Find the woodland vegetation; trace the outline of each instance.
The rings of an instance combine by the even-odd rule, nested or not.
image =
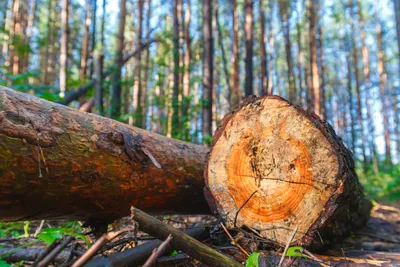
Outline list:
[[[127,212],[132,204],[132,219],[141,224],[140,229],[164,242],[155,241],[137,250],[143,259],[161,256],[152,250],[159,245],[171,253],[170,245],[211,266],[217,261],[231,267],[238,263],[193,239],[204,240],[205,230],[192,229],[185,235],[159,222],[141,211],[162,212],[219,214],[228,228],[235,229],[257,249],[267,240],[282,249],[284,257],[291,243],[318,247],[347,235],[369,220],[370,203],[364,196],[359,180],[369,198],[381,201],[398,201],[400,197],[400,0],[373,1],[369,0],[328,1],[312,0],[258,0],[204,1],[182,0],[2,0],[0,4],[0,158],[0,177],[4,183],[0,191],[0,217],[4,220],[27,220],[57,218],[86,220],[96,234],[107,232],[107,225]],[[106,233],[85,252],[74,250],[76,261],[60,253],[74,237],[90,243],[76,224],[42,232],[43,220],[34,237],[54,245],[39,253],[45,258],[32,257],[39,267],[54,262],[69,262],[74,266],[81,266],[109,241],[122,234],[125,230]],[[377,229],[376,217],[399,212],[377,204],[373,207],[371,232]],[[400,228],[391,233],[383,232],[385,240],[395,244],[400,243]],[[0,237],[12,235],[13,224],[0,223]],[[236,249],[249,256],[222,225]],[[250,237],[238,229],[243,226],[257,234]],[[400,256],[389,254],[383,258],[400,262]],[[14,255],[5,249],[0,255],[0,266],[4,255]],[[28,236],[29,221],[24,225],[24,237]],[[21,226],[17,223],[16,235],[21,238]],[[270,190],[267,195],[256,194],[266,188]],[[278,186],[274,179],[288,184]],[[62,235],[69,236],[55,245]],[[396,226],[398,218],[390,221]]]
[[[323,2],[314,0],[300,1],[291,0],[267,1],[188,1],[123,0],[118,3],[105,0],[4,0],[0,10],[0,39],[2,46],[0,64],[1,84],[51,100],[107,116],[167,136],[195,143],[209,143],[212,135],[224,115],[235,108],[244,96],[276,94],[286,98],[293,103],[314,111],[329,122],[352,151],[362,170],[367,171],[381,190],[376,196],[388,195],[388,189],[378,182],[384,177],[398,174],[398,156],[400,151],[399,124],[399,16],[399,1],[377,1],[357,0]]]

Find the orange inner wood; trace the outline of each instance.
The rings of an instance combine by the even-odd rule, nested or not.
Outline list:
[[[277,130],[278,134],[271,129],[261,129],[258,122],[256,129],[249,129],[243,133],[242,138],[232,146],[232,153],[227,164],[228,182],[229,190],[241,217],[249,224],[257,222],[263,223],[286,219],[292,216],[296,216],[296,211],[304,196],[313,187],[313,179],[311,169],[311,157],[309,151],[304,143],[289,136],[286,130],[286,123],[284,121]],[[263,153],[275,153],[283,143],[286,149],[295,154],[295,158],[290,162],[286,162],[280,158],[277,163],[263,162],[264,157]],[[276,179],[264,174],[266,164],[280,173],[283,172],[284,179]],[[263,142],[266,142],[270,138],[275,138],[266,152],[267,147],[263,146]],[[256,154],[260,150],[262,154]],[[297,170],[295,172],[291,171],[293,169]],[[237,191],[235,188],[241,188]]]

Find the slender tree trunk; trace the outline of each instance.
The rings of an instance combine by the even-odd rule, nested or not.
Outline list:
[[[218,7],[219,6],[215,7],[215,17],[218,35],[218,42],[220,46],[221,50],[222,61],[223,65],[224,75],[226,80],[226,84],[228,92],[228,98],[227,96],[228,102],[230,98],[231,100],[231,94],[232,90],[230,84],[230,77],[228,69],[225,48],[223,42],[223,38],[222,31],[219,19],[219,14]],[[232,109],[231,108],[230,106],[228,110]]]
[[[212,116],[213,84],[213,53],[214,49],[212,28],[213,22],[213,17],[212,13],[213,7],[213,0],[204,0],[203,3],[203,69],[203,75],[202,79],[203,85],[203,93],[202,116],[203,125],[202,128],[203,138],[211,137],[213,133],[212,130]]]
[[[89,50],[90,36],[91,38],[90,30],[92,15],[92,1],[94,0],[86,0],[85,11],[84,31],[84,35],[83,35],[81,52],[80,69],[80,80],[84,80],[86,78],[86,74],[88,65]]]
[[[375,124],[374,117],[372,112],[371,99],[372,99],[371,92],[370,72],[369,63],[369,52],[366,43],[365,38],[366,38],[364,17],[362,11],[361,0],[357,0],[358,10],[359,23],[361,43],[361,47],[363,67],[363,82],[365,90],[365,103],[367,114],[368,130],[369,134],[367,136],[369,137],[370,155],[372,157],[373,169],[375,173],[379,172],[378,160],[378,156],[375,141]]]
[[[14,0],[13,3],[12,10],[13,14],[12,25],[10,28],[11,45],[10,46],[10,69],[14,76],[21,73],[24,71],[24,59],[23,61],[25,55],[21,55],[19,48],[24,45],[27,45],[26,40],[26,35],[25,30],[27,26],[27,11],[26,9],[28,5],[28,0]],[[28,53],[24,50],[24,54]]]
[[[352,77],[352,73],[351,56],[352,58],[351,48],[349,47],[350,39],[345,41],[349,43],[345,45],[346,47],[346,53],[347,75],[347,92],[349,97],[348,100],[349,105],[350,125],[350,136],[349,140],[351,148],[351,150],[355,155],[355,146],[356,148],[355,141],[356,140],[355,127],[354,111],[353,98]]]
[[[305,85],[304,84],[305,75],[304,74],[304,60],[303,49],[301,41],[302,39],[301,37],[303,33],[302,34],[301,23],[301,18],[299,12],[297,12],[297,16],[298,20],[296,23],[296,33],[297,51],[298,49],[297,58],[297,66],[299,78],[299,83],[298,81],[299,87],[299,97],[300,105],[304,106],[305,105],[304,92]]]
[[[400,73],[400,0],[393,0],[394,2],[395,13],[396,27],[397,38],[398,52],[398,64],[399,70],[398,70]],[[400,138],[399,136],[398,138]]]
[[[144,94],[143,95],[142,78],[142,53],[137,53],[136,57],[135,68],[134,91],[138,94],[135,96],[136,102],[136,123],[135,123],[137,127],[143,127],[145,119],[143,116],[144,102],[143,98]],[[137,9],[138,13],[138,20],[137,43],[137,48],[142,51],[143,31],[143,20],[144,0],[138,0],[138,5]]]
[[[290,102],[295,103],[296,101],[296,84],[293,69],[293,59],[291,49],[290,26],[290,16],[289,18],[290,10],[290,2],[287,0],[278,1],[281,20],[283,30],[285,46],[285,53],[287,66],[288,88],[288,98]]]
[[[267,91],[268,95],[272,95],[273,93],[273,78],[274,74],[273,69],[273,65],[275,50],[275,38],[273,26],[273,14],[274,8],[273,1],[268,1],[269,11],[268,26],[269,46],[267,65],[268,73],[267,87]]]
[[[183,94],[182,113],[186,120],[190,122],[190,118],[188,117],[189,113],[191,97],[190,95],[191,93],[190,77],[191,69],[191,56],[192,52],[191,47],[191,42],[192,42],[190,34],[191,10],[191,1],[187,0],[187,3],[184,16],[184,33],[185,47],[186,49],[184,57],[183,83]]]
[[[27,22],[26,34],[26,38],[25,43],[30,46],[33,28],[33,25],[35,20],[35,16],[37,4],[37,0],[32,0],[32,2],[30,4],[30,9]],[[30,51],[26,51],[23,57],[23,62],[22,66],[23,66],[22,72],[24,72],[28,71],[28,70]]]
[[[121,85],[121,70],[123,63],[124,34],[125,25],[126,9],[126,0],[120,0],[119,26],[118,31],[117,43],[116,47],[115,60],[114,58],[115,69],[113,73],[112,84],[110,110],[110,118],[117,118],[120,116],[121,108],[121,92],[122,94]]]
[[[260,0],[259,3],[260,7],[259,8],[259,43],[260,65],[260,86],[261,90],[260,91],[261,95],[268,95],[267,81],[268,79],[267,72],[266,67],[267,69],[266,48],[266,42],[268,42],[267,37],[265,33],[265,16],[264,9],[263,0]]]
[[[69,28],[68,24],[69,16],[69,0],[62,0],[63,2],[61,18],[62,28],[61,46],[60,53],[60,72],[59,76],[60,97],[64,98],[65,96],[66,88],[67,84],[68,52],[68,42]]]
[[[317,6],[316,0],[309,0],[309,47],[310,59],[311,81],[312,103],[310,105],[317,115],[321,116],[320,95],[320,85],[318,69],[317,58],[316,34],[316,22],[317,16],[316,12]]]
[[[147,124],[147,108],[148,110],[147,101],[147,95],[148,85],[149,79],[148,81],[149,68],[150,54],[150,50],[148,46],[145,52],[144,73],[142,99],[142,115],[143,119],[141,127],[146,130]],[[151,4],[151,0],[148,0],[146,20],[146,28],[147,32],[146,33],[145,42],[148,42],[150,38],[151,28],[150,30],[151,9],[152,8]]]
[[[245,0],[245,37],[245,94],[247,96],[254,94],[253,89],[253,0]]]
[[[319,25],[318,30],[318,42],[319,58],[319,62],[320,70],[319,71],[321,84],[320,82],[320,88],[321,104],[320,102],[321,108],[321,115],[323,119],[327,119],[327,115],[326,96],[326,91],[325,87],[326,85],[325,72],[324,55],[323,36],[323,32],[322,25]]]
[[[173,85],[172,108],[172,137],[176,137],[180,131],[179,102],[179,96],[180,66],[180,56],[179,33],[179,15],[178,13],[181,9],[179,0],[174,0],[173,9]]]
[[[385,145],[385,161],[388,165],[392,165],[391,152],[390,128],[389,123],[389,117],[387,105],[387,94],[386,96],[387,77],[385,63],[385,56],[383,48],[382,31],[380,20],[378,13],[378,9],[376,5],[376,18],[377,22],[376,25],[377,43],[378,63],[379,85],[379,90],[382,106],[383,125]]]
[[[104,74],[104,32],[105,28],[106,10],[106,0],[103,0],[102,5],[102,16],[100,28],[100,44],[99,48],[98,57],[93,58],[95,59],[95,60],[94,64],[96,80],[95,89],[95,109],[97,114],[102,115],[104,114],[104,105],[103,100],[104,90],[103,86]]]
[[[97,0],[92,0],[93,2],[93,9],[92,14],[93,12],[92,19],[91,40],[90,59],[91,57],[90,64],[90,68],[89,66],[90,72],[90,78],[92,78],[94,70],[94,64],[95,64],[94,60],[94,56],[96,45],[96,32],[97,14]]]
[[[237,9],[237,5],[236,0],[231,0],[232,14],[232,21],[233,35],[232,50],[231,73],[231,83],[232,93],[230,101],[231,101],[231,108],[236,107],[239,103],[241,99],[240,80],[239,71],[240,73],[239,66],[239,23]]]
[[[361,143],[363,162],[364,171],[368,170],[367,169],[367,161],[365,149],[365,143],[364,129],[363,122],[364,120],[362,112],[362,105],[360,87],[361,87],[359,74],[359,70],[358,66],[359,60],[355,37],[356,34],[355,29],[355,23],[353,19],[356,17],[354,9],[354,4],[353,0],[349,0],[350,11],[349,22],[351,26],[351,34],[352,54],[354,73],[356,85],[357,105],[357,115],[360,129]]]

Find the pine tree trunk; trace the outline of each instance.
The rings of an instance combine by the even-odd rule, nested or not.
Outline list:
[[[267,81],[268,79],[267,72],[266,67],[267,69],[266,47],[267,37],[265,34],[265,15],[264,11],[263,0],[260,0],[259,5],[260,3],[259,12],[259,43],[260,65],[260,85],[261,89],[260,91],[261,95],[268,95]]]
[[[235,108],[239,103],[241,99],[240,81],[239,58],[239,22],[237,10],[237,5],[236,0],[231,0],[232,12],[232,20],[233,36],[232,51],[231,78],[231,87],[233,91],[231,96],[230,103],[231,108]]]
[[[287,67],[288,91],[287,95],[290,102],[296,103],[296,84],[293,69],[293,59],[291,49],[290,26],[290,20],[289,16],[290,10],[289,1],[285,0],[286,1],[278,1],[281,20],[283,30],[285,46],[285,52]]]
[[[253,0],[245,0],[245,23],[244,27],[245,35],[245,88],[245,96],[249,96],[254,94],[253,89],[253,26]]]
[[[310,65],[311,83],[311,87],[312,99],[309,100],[313,101],[310,104],[311,110],[315,111],[316,115],[321,115],[320,98],[320,86],[318,69],[317,58],[316,34],[316,20],[317,16],[316,11],[316,0],[309,0],[309,43]]]
[[[385,147],[385,159],[386,163],[390,165],[392,164],[391,153],[390,126],[389,128],[389,113],[388,115],[386,88],[387,77],[385,67],[385,57],[383,48],[382,31],[381,25],[379,20],[377,7],[376,6],[377,20],[376,26],[377,42],[378,63],[379,85],[379,91],[381,100],[381,104],[382,108],[381,108],[383,119],[383,124]]]
[[[68,42],[69,28],[68,24],[69,16],[69,0],[62,0],[63,5],[62,8],[61,20],[62,26],[61,47],[60,52],[60,65],[59,78],[60,96],[61,98],[65,97],[66,88],[67,84],[68,52]]]
[[[92,12],[92,0],[86,0],[85,11],[84,32],[84,33],[82,41],[81,54],[80,69],[79,73],[80,75],[80,80],[85,80],[88,64],[89,50],[90,34],[91,36],[90,31]]]
[[[142,76],[142,53],[137,53],[136,57],[135,68],[134,91],[136,94],[135,100],[137,104],[136,105],[136,123],[135,123],[137,127],[143,127],[145,123],[145,119],[143,116],[144,103],[143,99],[144,93],[143,95]],[[143,31],[143,20],[144,0],[139,0],[137,9],[138,13],[138,20],[137,43],[136,47],[140,50],[142,49]]]
[[[354,10],[354,4],[353,0],[349,0],[350,10],[350,20],[349,22],[351,26],[351,41],[353,52],[352,50],[353,55],[352,55],[355,80],[356,84],[357,106],[357,115],[360,129],[361,143],[362,152],[363,160],[363,167],[365,172],[367,169],[367,161],[365,147],[366,141],[365,143],[364,129],[363,122],[364,120],[362,112],[362,105],[360,87],[361,87],[359,73],[358,65],[359,61],[358,52],[356,45],[355,35],[356,35],[354,22],[353,18],[357,17],[356,16]]]
[[[365,198],[354,170],[354,163],[350,152],[336,135],[331,127],[317,116],[302,109],[291,105],[280,97],[270,96],[262,98],[248,98],[240,109],[226,115],[215,134],[206,171],[206,184],[212,196],[209,200],[210,206],[214,208],[229,227],[248,227],[273,243],[284,247],[296,227],[297,231],[291,245],[318,246],[336,241],[355,227],[360,227],[368,218],[371,205]]]
[[[208,207],[203,196],[203,171],[207,156],[208,148],[171,139],[92,114],[86,113],[15,91],[4,87],[0,87],[0,178],[2,185],[0,192],[0,220],[29,220],[50,218],[93,219],[113,219],[123,216],[129,215],[129,207],[133,205],[151,212],[208,213]]]
[[[121,113],[121,99],[122,95],[121,78],[121,70],[123,63],[124,34],[125,27],[126,7],[126,0],[120,0],[120,5],[119,24],[117,42],[115,57],[115,69],[113,73],[110,106],[110,118],[118,118]]]
[[[184,34],[183,32],[184,37],[186,52],[185,50],[184,60],[183,83],[183,93],[182,114],[189,122],[190,118],[188,116],[190,107],[190,103],[191,97],[190,98],[191,90],[190,78],[191,68],[191,59],[192,53],[191,44],[192,42],[190,34],[191,10],[191,4],[190,0],[187,0],[187,5],[185,10],[184,21]]]
[[[202,79],[203,85],[203,94],[202,117],[203,123],[202,132],[204,137],[212,137],[212,123],[213,121],[212,116],[213,84],[213,51],[214,51],[212,26],[213,24],[212,14],[213,6],[213,0],[204,0],[203,3],[203,75]]]
[[[178,12],[181,8],[180,7],[180,0],[174,0],[173,7],[173,84],[172,107],[172,137],[176,137],[180,131],[179,127],[180,123],[179,110],[179,89],[180,73],[179,69],[180,63],[180,56],[179,49],[180,51],[179,38],[179,17]]]

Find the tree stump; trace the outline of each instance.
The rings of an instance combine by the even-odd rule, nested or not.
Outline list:
[[[216,210],[229,227],[247,227],[276,244],[284,247],[297,228],[292,244],[307,246],[317,246],[337,240],[356,227],[360,226],[367,220],[371,206],[369,201],[364,197],[362,189],[354,169],[354,164],[351,153],[336,135],[330,125],[314,114],[292,105],[276,95],[261,98],[249,97],[240,108],[225,116],[214,136],[208,163],[205,173],[207,187],[215,201]]]

